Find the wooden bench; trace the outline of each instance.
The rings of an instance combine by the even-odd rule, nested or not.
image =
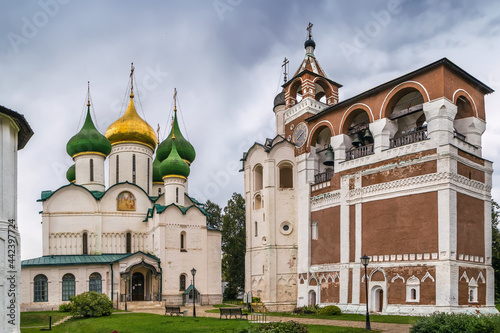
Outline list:
[[[227,319],[228,315],[230,320],[232,316],[237,317],[239,317],[241,320],[244,316],[247,320],[248,318],[248,314],[242,312],[242,309],[238,307],[234,307],[230,308],[219,308],[220,312],[220,318],[221,320],[223,315]]]
[[[179,306],[175,307],[176,306],[165,306],[165,316],[168,312],[171,316],[174,314],[178,315],[182,315],[183,313],[181,311]]]

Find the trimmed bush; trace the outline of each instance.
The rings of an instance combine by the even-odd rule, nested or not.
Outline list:
[[[64,303],[59,306],[59,312],[70,312],[71,310],[71,304],[69,303]]]
[[[415,324],[411,327],[410,333],[453,333],[457,332],[478,333],[485,333],[489,332],[494,333],[500,332],[500,316],[496,315],[483,315],[435,313],[430,316],[419,318]]]
[[[319,306],[317,305],[313,305],[315,306],[308,306],[300,307],[296,307],[293,311],[294,314],[315,314],[319,312],[320,310]]]
[[[304,325],[293,321],[287,322],[276,322],[264,324],[260,324],[257,328],[251,328],[240,331],[240,333],[307,333],[309,332],[308,328]]]
[[[332,305],[328,306],[326,306],[320,309],[318,313],[321,315],[329,315],[327,316],[341,315],[342,313],[340,308],[336,306]]]
[[[79,315],[85,317],[94,317],[107,316],[111,315],[111,312],[113,307],[113,303],[105,294],[101,294],[94,292],[85,292],[70,299],[71,315]]]

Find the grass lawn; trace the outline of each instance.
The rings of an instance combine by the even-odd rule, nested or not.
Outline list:
[[[338,316],[333,316],[314,314],[310,314],[296,315],[291,313],[283,312],[269,312],[268,315],[271,316],[294,317],[301,318],[309,318],[324,319],[335,320],[358,321],[365,321],[367,316],[360,314],[342,314]],[[373,322],[387,323],[408,324],[414,324],[419,317],[417,316],[409,316],[387,315],[380,315],[370,314],[370,321]]]
[[[161,332],[219,332],[236,333],[255,324],[252,324],[245,320],[222,320],[214,318],[208,318],[200,317],[196,318],[188,317],[174,317],[151,314],[135,313],[128,313],[124,314],[112,314],[111,316],[95,318],[81,319],[72,319],[63,324],[53,328],[53,332],[90,333],[96,332],[103,333],[111,333],[114,329],[120,333]],[[308,325],[310,333],[351,332],[363,332],[365,329],[349,328],[328,326]],[[21,329],[22,333],[35,332],[41,332],[37,329]],[[22,326],[26,326],[23,321]]]
[[[282,317],[301,318],[307,318],[322,319],[335,320],[358,321],[365,321],[366,319],[365,315],[359,314],[343,314],[339,316],[333,316],[314,314],[307,314],[299,315],[293,314],[289,312],[269,312],[268,316]],[[414,324],[419,317],[417,316],[409,316],[387,315],[380,315],[370,314],[370,322],[390,323],[405,324]],[[215,309],[211,310],[207,310],[206,312],[215,313],[219,313],[219,309]]]
[[[498,311],[500,311],[500,303],[495,305]]]
[[[53,324],[71,314],[57,311],[39,311],[37,312],[21,312],[20,322],[22,327],[39,326],[44,326],[49,327],[49,316],[52,316],[52,322]]]

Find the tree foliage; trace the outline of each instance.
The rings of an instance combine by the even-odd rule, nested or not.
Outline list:
[[[221,230],[222,226],[222,210],[219,205],[209,200],[205,203],[204,208],[210,215],[211,216],[207,217],[207,222],[208,226],[214,228],[218,230]]]
[[[499,224],[499,220],[500,208],[499,204],[492,200],[492,264],[495,274],[495,298],[496,302],[500,302],[500,233],[498,228]]]
[[[245,220],[245,200],[239,193],[233,193],[232,198],[228,201],[227,205],[224,209],[224,214],[222,218],[222,250],[223,254],[222,261],[222,270],[223,278],[228,284],[225,290],[224,297],[228,299],[235,299],[239,292],[244,291],[245,275],[245,253],[246,243]]]

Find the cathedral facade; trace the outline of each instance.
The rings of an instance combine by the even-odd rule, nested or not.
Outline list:
[[[213,304],[222,302],[221,281],[221,232],[207,226],[207,214],[203,204],[188,195],[187,178],[196,155],[194,148],[180,133],[175,106],[172,128],[168,137],[160,144],[154,130],[136,112],[132,87],[130,101],[124,114],[110,126],[103,136],[95,127],[90,112],[90,98],[84,126],[69,141],[65,149],[75,162],[66,175],[69,183],[54,191],[43,191],[39,201],[43,204],[42,217],[43,257],[22,261],[22,307],[26,310],[53,308],[82,292],[93,291],[105,294],[122,308],[125,302],[162,302],[179,305],[195,301],[204,304]],[[105,187],[105,159],[109,161],[109,186]],[[191,284],[195,272],[195,287]]]
[[[242,156],[245,184],[247,246],[245,288],[263,301],[272,310],[289,310],[296,306],[336,305],[345,311],[363,313],[366,309],[365,281],[368,287],[369,311],[381,313],[422,314],[437,311],[472,312],[496,312],[494,305],[494,274],[491,265],[491,207],[492,163],[482,157],[482,135],[486,127],[485,96],[493,90],[445,58],[377,86],[342,102],[337,91],[343,86],[328,78],[316,58],[314,41],[310,35],[305,44],[305,56],[297,71],[283,86],[283,90],[275,99],[276,137],[254,145]],[[366,277],[360,259],[364,254],[370,258]]]

